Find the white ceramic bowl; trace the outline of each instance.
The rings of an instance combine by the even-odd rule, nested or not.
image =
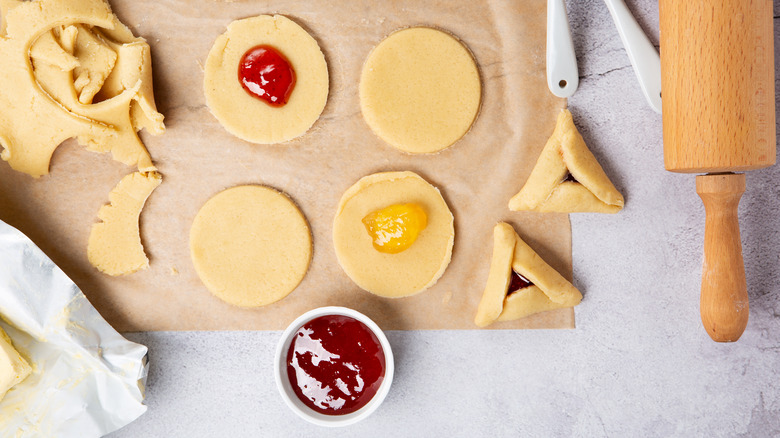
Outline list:
[[[303,419],[319,426],[336,427],[351,425],[367,417],[377,409],[386,397],[392,383],[394,372],[394,362],[391,347],[386,337],[380,328],[371,319],[359,312],[345,307],[321,307],[304,313],[289,325],[283,333],[276,350],[274,368],[275,378],[278,390],[287,406]],[[303,403],[298,397],[294,391],[288,377],[286,362],[288,351],[293,338],[298,329],[312,319],[326,315],[342,315],[351,317],[363,323],[375,334],[381,345],[385,356],[385,373],[384,378],[376,394],[367,404],[357,411],[343,415],[327,415],[314,411]]]

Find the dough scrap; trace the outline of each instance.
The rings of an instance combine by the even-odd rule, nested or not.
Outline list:
[[[306,218],[293,202],[284,194],[268,187],[249,185],[234,187],[220,192],[205,203],[194,219],[190,234],[190,244],[191,256],[196,272],[210,292],[227,303],[242,307],[257,307],[271,304],[285,297],[295,289],[305,276],[312,257],[312,238]]]
[[[361,111],[366,122],[375,134],[394,147],[408,153],[434,153],[451,146],[466,134],[475,120],[479,111],[481,99],[481,84],[477,66],[470,52],[459,40],[447,33],[432,28],[417,27],[395,31],[372,50],[363,67],[359,87]]]
[[[111,11],[105,0],[1,0],[0,7],[3,23],[0,33],[0,57],[4,62],[0,75],[0,137],[1,157],[14,169],[37,177],[48,174],[51,157],[58,145],[68,138],[77,137],[79,143],[96,152],[112,152],[113,158],[142,172],[155,171],[154,166],[148,152],[136,134],[144,126],[154,135],[164,132],[163,116],[157,111],[153,100],[150,50],[145,40],[133,36]],[[124,59],[134,57],[134,64]],[[33,118],[39,123],[28,123]],[[98,95],[100,102],[93,101]]]
[[[616,213],[622,209],[624,204],[623,196],[616,189],[584,142],[573,121],[571,113],[567,110],[562,110],[558,117],[555,129],[542,152],[531,174],[522,189],[509,202],[509,210],[518,211],[557,212],[566,213],[583,212]],[[577,181],[565,181],[569,173]]]
[[[160,185],[162,179],[159,173],[153,172],[145,173],[135,172],[124,177],[109,194],[110,203],[100,208],[98,216],[101,221],[93,225],[89,238],[88,247],[88,258],[91,264],[102,272],[113,276],[129,274],[148,267],[149,262],[140,239],[139,216],[147,199],[156,187]]]
[[[296,23],[281,15],[263,15],[231,22],[225,33],[218,37],[209,53],[205,66],[204,90],[208,106],[212,113],[229,133],[246,141],[259,144],[272,144],[285,142],[305,134],[319,117],[325,106],[329,90],[329,79],[326,61],[317,41]],[[296,81],[287,103],[280,107],[271,106],[246,92],[238,79],[238,67],[241,59],[248,50],[259,45],[269,45],[281,52],[288,60],[295,72]]]
[[[75,90],[78,94],[78,101],[83,104],[90,104],[103,85],[107,78],[113,70],[117,60],[117,53],[108,44],[104,43],[98,33],[92,32],[90,28],[82,25],[76,25],[76,38],[73,54],[79,62],[73,72],[73,83]]]
[[[574,286],[543,260],[521,239],[510,225],[502,222],[494,227],[494,248],[487,283],[475,317],[475,324],[480,327],[484,327],[496,321],[505,321],[519,319],[537,313],[558,308],[573,307],[581,301],[582,295]],[[513,270],[529,280],[533,284],[507,295]]]
[[[339,203],[333,226],[333,243],[339,263],[349,277],[361,288],[379,296],[397,298],[417,294],[435,284],[445,271],[450,261],[454,242],[454,217],[438,189],[412,171],[378,173],[363,177],[345,192]],[[390,205],[414,203],[424,208],[429,225],[421,231],[416,240],[408,249],[396,254],[385,253],[375,250],[371,238],[361,220],[368,214]]]

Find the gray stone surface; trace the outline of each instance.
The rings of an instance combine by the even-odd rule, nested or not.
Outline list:
[[[646,105],[615,29],[602,1],[581,0],[568,4],[581,73],[580,89],[569,104],[588,144],[627,199],[626,209],[617,216],[586,214],[572,215],[575,283],[586,295],[578,310],[576,331],[441,331],[388,333],[398,361],[394,385],[384,405],[368,420],[343,430],[327,430],[308,425],[288,410],[275,390],[271,364],[279,332],[232,332],[136,333],[127,337],[149,346],[148,413],[112,437],[406,436],[604,436],[759,437],[780,436],[780,177],[780,167],[748,173],[748,188],[740,207],[743,245],[751,303],[750,325],[738,344],[712,343],[700,324],[698,307],[704,214],[692,177],[663,171],[660,117]],[[653,41],[658,42],[657,1],[637,0],[627,2]],[[776,18],[775,47],[779,46]]]

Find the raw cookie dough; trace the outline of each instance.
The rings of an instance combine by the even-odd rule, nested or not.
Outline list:
[[[3,0],[0,5],[4,25],[0,35],[0,59],[4,60],[0,73],[0,141],[1,157],[15,169],[37,177],[48,173],[50,159],[57,146],[66,139],[75,137],[90,150],[100,152],[111,151],[114,159],[145,172],[156,170],[148,153],[136,133],[144,127],[156,136],[164,131],[163,116],[157,112],[153,98],[150,49],[145,40],[136,37],[118,20],[104,0],[37,0],[33,1]]]
[[[232,22],[225,33],[217,38],[208,56],[205,67],[204,91],[209,108],[226,130],[237,137],[253,143],[266,144],[281,143],[303,135],[319,117],[325,106],[329,89],[329,81],[327,64],[316,40],[297,24],[283,16],[262,15]],[[272,46],[285,56],[295,71],[296,81],[287,103],[280,107],[271,106],[246,92],[238,79],[239,61],[248,50],[259,45]]]
[[[596,159],[587,147],[582,137],[574,124],[571,113],[567,110],[562,110],[558,117],[555,129],[542,152],[524,187],[509,201],[509,208],[514,211],[526,210],[542,212],[560,212],[564,213],[583,212],[616,213],[623,208],[624,200],[606,175]]]
[[[360,287],[377,295],[395,298],[416,294],[434,285],[444,272],[450,261],[454,239],[454,218],[438,189],[431,185],[415,173],[406,171],[379,173],[364,177],[346,191],[340,200],[333,226],[333,241],[338,261],[348,276]],[[428,223],[411,246],[402,252],[395,254],[379,252],[374,248],[372,239],[361,220],[368,214],[390,205],[416,203],[425,210]]]
[[[447,148],[466,134],[478,114],[481,97],[481,86],[479,74],[475,61],[468,49],[454,37],[444,32],[430,28],[417,27],[400,30],[392,34],[373,49],[363,67],[359,87],[361,108],[364,119],[377,136],[396,148],[409,153],[432,153]]]
[[[88,247],[88,256],[90,263],[102,272],[113,276],[129,274],[148,267],[149,262],[140,239],[139,216],[148,197],[161,182],[161,176],[155,172],[145,173],[136,172],[124,177],[109,194],[110,204],[105,205],[98,211],[98,216],[101,221],[93,225],[89,238]]]
[[[312,241],[309,226],[303,214],[287,196],[271,188],[260,186],[249,185],[230,188],[219,193],[206,202],[195,217],[190,234],[191,257],[198,275],[208,289],[217,297],[231,304],[242,307],[259,307],[281,300],[296,288],[306,274],[312,255]]]
[[[496,321],[505,321],[519,319],[539,312],[578,305],[582,298],[581,293],[569,282],[543,260],[520,238],[508,223],[498,223],[494,229],[494,246],[488,280],[474,320],[477,326],[484,327]],[[521,275],[531,282],[531,285],[508,294],[513,271]]]
[[[0,400],[2,400],[8,390],[20,383],[30,375],[31,371],[31,367],[13,346],[11,340],[4,330],[0,327]]]

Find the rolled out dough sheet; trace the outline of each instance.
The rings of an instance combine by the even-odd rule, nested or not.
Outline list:
[[[194,12],[190,1],[111,0],[113,11],[152,47],[155,99],[166,120],[166,135],[154,137],[142,131],[141,136],[166,180],[149,199],[140,217],[141,237],[151,265],[148,270],[116,278],[99,273],[87,260],[86,244],[96,211],[108,201],[107,194],[132,169],[69,142],[55,151],[50,175],[36,180],[0,162],[0,218],[28,235],[75,281],[105,318],[120,331],[155,330],[279,330],[303,312],[323,305],[344,305],[365,313],[385,329],[476,329],[473,318],[488,276],[492,230],[498,221],[509,221],[546,262],[571,279],[570,227],[567,215],[508,211],[507,202],[522,187],[552,131],[558,113],[565,103],[547,91],[544,66],[546,7],[545,0],[503,1],[465,0],[422,2],[403,0],[396,2],[356,1],[347,8],[330,1],[202,2]],[[209,113],[202,90],[203,66],[213,43],[231,21],[259,14],[285,14],[306,29],[320,44],[330,69],[331,92],[322,115],[309,132],[282,147],[254,145],[235,138]],[[478,64],[483,87],[481,112],[469,132],[451,147],[435,155],[407,156],[374,135],[360,114],[358,84],[362,66],[371,49],[398,28],[417,25],[443,28],[460,38],[470,48]],[[413,297],[390,300],[360,290],[339,267],[332,243],[332,221],[342,194],[361,177],[378,172],[412,170],[439,189],[455,217],[455,240],[450,267],[433,287]],[[239,309],[214,297],[199,280],[190,259],[188,234],[196,213],[207,200],[224,189],[243,184],[259,184],[280,189],[294,199],[310,222],[313,238],[313,257],[309,271],[299,286],[284,299],[259,309]],[[496,322],[489,329],[574,327],[573,310],[563,309],[512,322]]]

